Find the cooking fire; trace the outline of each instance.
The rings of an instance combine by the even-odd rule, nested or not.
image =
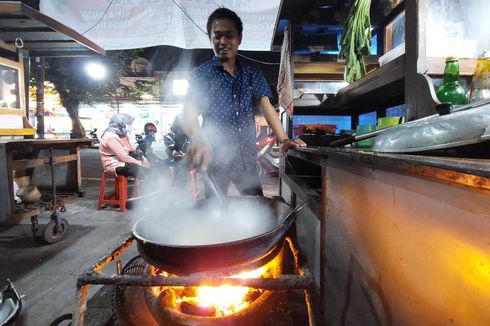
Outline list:
[[[317,300],[313,291],[315,283],[304,257],[296,248],[291,238],[286,237],[283,246],[281,242],[278,252],[274,249],[269,259],[226,269],[218,269],[213,272],[198,272],[188,275],[179,275],[175,272],[170,273],[149,263],[141,256],[134,256],[123,268],[118,257],[135,242],[135,238],[131,237],[122,242],[119,246],[103,257],[77,279],[77,304],[74,310],[73,319],[77,325],[91,324],[85,318],[94,316],[87,307],[88,290],[90,285],[114,285],[113,310],[119,324],[124,326],[147,325],[151,326],[164,325],[258,325],[314,325],[317,318]],[[105,275],[102,270],[107,264],[116,261],[119,271],[114,275]]]
[[[220,317],[231,315],[243,310],[250,306],[250,304],[260,297],[269,294],[264,289],[255,289],[250,287],[225,285],[221,286],[208,286],[204,284],[200,286],[177,287],[161,286],[151,288],[153,294],[158,297],[162,306],[175,309],[184,314],[199,316]],[[282,254],[279,254],[277,257],[265,265],[254,270],[242,272],[238,274],[230,276],[230,278],[239,278],[243,279],[252,278],[272,278],[280,276],[282,269]],[[149,274],[167,277],[177,277],[177,276],[158,269],[152,266]]]

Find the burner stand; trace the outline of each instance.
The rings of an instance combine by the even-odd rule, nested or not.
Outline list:
[[[242,279],[218,276],[216,272],[212,273],[201,273],[178,277],[168,277],[153,275],[121,275],[122,264],[118,257],[136,240],[132,236],[125,240],[110,253],[102,258],[90,268],[78,277],[76,285],[77,289],[75,306],[73,312],[73,325],[84,325],[85,315],[87,308],[88,290],[90,285],[111,285],[123,287],[184,286],[198,286],[204,283],[211,286],[230,285],[251,287],[251,288],[275,291],[303,290],[308,311],[308,319],[309,325],[316,325],[322,323],[319,315],[318,302],[314,279],[303,255],[296,247],[290,237],[286,238],[287,246],[291,252],[294,259],[295,274],[284,274],[277,278],[258,278]],[[112,261],[116,261],[117,275],[108,276],[102,273],[103,268]]]

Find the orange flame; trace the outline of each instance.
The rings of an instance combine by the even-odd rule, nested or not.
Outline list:
[[[183,302],[191,303],[200,307],[214,307],[215,316],[225,316],[235,313],[244,309],[250,304],[247,299],[251,297],[254,292],[259,295],[265,291],[243,286],[236,286],[226,285],[214,287],[206,285],[194,287],[195,296],[190,297],[183,295],[181,296],[177,295],[175,302],[177,307]],[[251,271],[246,271],[236,275],[231,276],[231,278],[239,278],[243,279],[265,277],[277,277],[281,272],[282,255],[280,255],[267,264],[261,267]],[[152,289],[157,297],[166,287],[155,287]],[[177,293],[182,293],[185,287],[170,287]],[[170,276],[167,272],[160,272],[159,275],[166,276]]]
[[[228,315],[241,310],[247,307],[248,303],[245,298],[248,293],[254,289],[242,286],[234,286],[224,285],[219,287],[203,286],[197,287],[197,296],[195,299],[196,304],[203,307],[214,307],[219,315]],[[257,278],[266,273],[266,267],[261,267],[255,270],[245,272],[232,276],[234,278],[240,278],[244,279],[249,278]]]

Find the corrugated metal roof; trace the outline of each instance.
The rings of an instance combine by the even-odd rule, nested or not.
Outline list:
[[[105,55],[105,50],[96,44],[74,30],[30,7],[18,1],[0,1],[0,40],[8,47],[12,48],[17,43],[18,45],[23,44],[23,49],[29,51],[29,56],[39,56],[43,57],[58,56],[84,56],[98,54]]]

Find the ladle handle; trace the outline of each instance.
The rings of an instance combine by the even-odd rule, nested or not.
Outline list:
[[[214,178],[213,179],[207,171],[205,172],[203,172],[204,179],[210,189],[216,197],[221,203],[224,203],[225,201],[225,197],[224,195],[216,185]]]

